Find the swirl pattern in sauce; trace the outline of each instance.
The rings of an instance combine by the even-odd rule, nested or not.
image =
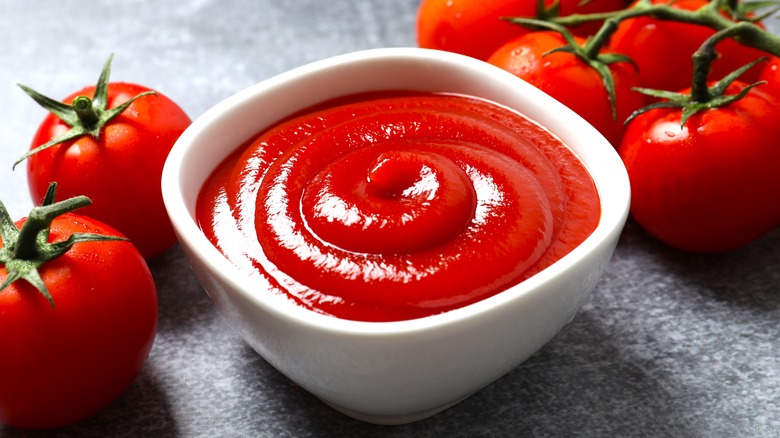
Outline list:
[[[288,119],[267,130],[223,162],[205,184],[198,201],[197,214],[202,229],[217,248],[237,266],[259,280],[257,289],[270,289],[311,310],[341,318],[368,321],[390,321],[417,318],[458,308],[498,293],[540,271],[579,245],[595,229],[600,211],[597,191],[586,169],[561,141],[526,117],[491,102],[459,95],[389,92],[353,96],[324,104]]]

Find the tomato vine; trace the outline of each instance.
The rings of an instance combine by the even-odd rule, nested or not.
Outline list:
[[[734,71],[711,86],[707,83],[707,76],[711,62],[718,57],[714,47],[717,43],[733,34],[740,32],[741,26],[735,26],[723,30],[710,37],[693,56],[694,76],[690,93],[682,93],[640,88],[635,89],[644,94],[663,100],[639,109],[630,115],[626,123],[643,113],[656,108],[682,108],[681,126],[684,126],[686,122],[692,115],[704,110],[722,107],[742,99],[752,88],[762,83],[761,81],[746,85],[738,94],[725,94],[726,90],[744,73],[757,64],[767,59],[760,58]]]
[[[610,71],[605,64],[621,61],[632,62],[629,57],[618,53],[600,54],[601,50],[622,21],[632,18],[647,16],[658,19],[706,26],[716,31],[691,57],[693,68],[690,98],[683,98],[681,93],[671,92],[677,90],[654,90],[642,88],[636,90],[645,94],[671,100],[663,106],[677,106],[686,108],[683,124],[689,115],[702,109],[720,107],[739,99],[758,83],[753,84],[737,96],[722,96],[729,84],[758,62],[757,60],[736,70],[721,81],[720,85],[708,87],[708,77],[712,63],[717,57],[715,45],[725,39],[732,39],[744,46],[752,47],[773,55],[780,56],[780,38],[756,24],[761,20],[770,16],[780,8],[775,1],[746,3],[735,0],[712,0],[696,10],[675,9],[668,3],[654,3],[650,0],[639,0],[631,6],[620,11],[562,16],[547,13],[545,20],[516,17],[503,17],[508,22],[531,28],[543,28],[555,30],[566,36],[567,46],[548,52],[563,51],[574,53],[599,72],[609,93],[614,116],[615,112],[615,95]],[[566,28],[579,26],[594,21],[605,21],[597,33],[588,38],[584,46],[579,47],[574,42]],[[626,123],[637,114],[659,106],[659,104],[652,104],[630,115]],[[757,15],[758,10],[770,8],[766,13]]]

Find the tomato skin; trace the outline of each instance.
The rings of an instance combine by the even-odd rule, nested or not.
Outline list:
[[[117,398],[131,383],[139,372],[151,349],[156,334],[158,309],[156,288],[146,262],[136,248],[128,241],[100,241],[78,243],[62,256],[45,264],[38,270],[55,303],[53,308],[40,292],[24,280],[16,281],[0,293],[0,389],[0,424],[26,428],[51,428],[73,423],[96,413]],[[65,240],[71,233],[84,232],[120,236],[116,230],[104,224],[76,214],[66,214],[53,221],[50,242]],[[0,267],[0,282],[8,276],[5,267]],[[23,219],[16,224],[21,227]]]
[[[529,32],[524,27],[503,21],[500,17],[511,16],[532,17],[536,16],[537,0],[422,0],[418,12],[416,27],[418,45],[422,47],[449,51],[466,55],[485,60],[501,45],[513,38]],[[569,15],[573,13],[591,13],[618,10],[624,7],[624,0],[595,0],[579,6],[579,0],[560,0],[561,15]],[[575,33],[582,35],[592,34],[599,28],[597,23],[589,24],[574,29]],[[553,2],[546,0],[548,6]]]
[[[757,81],[764,81],[767,83],[758,86],[761,90],[771,96],[780,103],[780,57],[770,56],[768,61],[759,71]]]
[[[636,85],[634,68],[629,63],[621,62],[609,65],[615,82],[617,118],[613,120],[608,95],[598,72],[573,54],[558,52],[544,56],[548,51],[566,44],[561,34],[550,31],[541,31],[527,34],[517,38],[502,46],[489,58],[488,62],[504,69],[525,80],[558,100],[587,120],[615,146],[619,145],[624,129],[623,122],[634,111],[644,105],[646,98],[631,89]],[[578,44],[584,44],[584,39],[576,37]]]
[[[715,33],[714,29],[700,25],[657,19],[647,16],[642,16],[622,21],[613,35],[608,46],[610,50],[627,55],[635,62],[639,69],[638,84],[641,87],[664,90],[677,91],[690,87],[692,82],[693,66],[691,57],[704,41]],[[722,41],[715,47],[720,56],[712,65],[712,70],[708,79],[713,80],[719,79],[736,69],[765,55],[762,51],[741,45],[732,39]],[[707,4],[709,0],[653,0],[653,3],[670,3],[672,8],[694,11]],[[750,83],[755,79],[757,73],[753,70],[746,73],[742,78]]]
[[[709,110],[693,115],[680,130],[681,112],[676,109],[656,109],[640,115],[631,121],[618,151],[627,168],[632,187],[631,213],[634,219],[651,234],[671,246],[685,251],[703,253],[723,252],[739,247],[761,236],[780,223],[780,208],[776,201],[780,195],[780,143],[780,111],[772,99],[754,88],[741,100],[726,107]],[[735,94],[746,85],[736,81],[726,94]]]
[[[163,165],[172,146],[191,121],[181,108],[158,92],[156,96],[144,96],[135,101],[121,114],[105,126],[98,141],[88,135],[49,148],[32,155],[27,161],[28,183],[33,202],[40,204],[51,182],[59,183],[59,196],[63,199],[86,194],[94,203],[80,211],[83,215],[99,220],[116,228],[129,238],[147,259],[156,255],[173,245],[177,240],[163,203],[160,182]],[[32,141],[31,149],[47,142],[66,131],[70,127],[50,113],[41,124]],[[108,107],[112,108],[149,89],[143,86],[127,83],[113,82],[108,85]],[[95,87],[88,87],[67,97],[64,102],[69,104],[79,95],[91,97]]]

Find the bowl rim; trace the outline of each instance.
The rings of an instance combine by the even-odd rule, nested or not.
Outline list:
[[[412,333],[453,324],[476,318],[511,301],[520,299],[580,262],[622,229],[628,214],[630,192],[627,172],[614,147],[594,128],[578,115],[553,98],[505,70],[467,56],[437,50],[408,47],[395,47],[364,50],[342,54],[312,62],[261,81],[235,93],[210,108],[194,120],[174,145],[165,163],[161,181],[164,203],[181,242],[193,251],[195,256],[219,276],[219,280],[240,293],[248,300],[281,318],[313,329],[357,336],[395,335]],[[456,68],[469,70],[475,74],[516,87],[535,106],[545,105],[551,108],[548,113],[556,118],[544,121],[528,116],[559,138],[562,128],[592,140],[594,151],[587,151],[586,155],[598,155],[598,160],[583,158],[583,153],[576,151],[564,141],[587,168],[596,185],[601,203],[601,215],[596,228],[581,244],[548,267],[531,277],[496,294],[474,303],[439,314],[409,320],[382,322],[355,321],[322,314],[299,306],[278,295],[251,293],[253,280],[234,265],[207,239],[198,226],[194,211],[198,190],[194,199],[184,196],[182,163],[191,152],[191,147],[201,133],[210,129],[211,125],[223,113],[243,103],[252,101],[270,90],[296,79],[352,63],[383,61],[398,59],[435,63],[442,68]],[[603,181],[605,172],[612,172],[611,178],[618,180],[607,184]],[[609,205],[605,208],[604,193],[608,194]],[[225,157],[231,153],[232,149],[225,152]]]

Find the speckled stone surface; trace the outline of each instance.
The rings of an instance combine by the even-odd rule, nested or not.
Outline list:
[[[605,275],[574,320],[527,362],[472,397],[430,419],[404,426],[382,427],[359,422],[337,413],[282,376],[248,347],[222,318],[196,282],[178,246],[149,262],[159,288],[160,316],[158,336],[145,368],[127,392],[102,412],[81,423],[55,431],[32,432],[0,427],[0,437],[79,437],[414,436],[583,436],[780,437],[780,229],[744,248],[725,255],[689,256],[663,247],[629,222]],[[193,117],[240,89],[284,71],[318,59],[359,49],[393,46],[413,46],[417,0],[258,0],[102,1],[46,0],[26,1],[0,0],[0,195],[14,218],[25,215],[31,206],[23,167],[11,172],[11,163],[26,150],[44,112],[15,85],[21,82],[53,97],[62,97],[94,81],[109,53],[115,53],[112,79],[146,84],[172,97]]]

